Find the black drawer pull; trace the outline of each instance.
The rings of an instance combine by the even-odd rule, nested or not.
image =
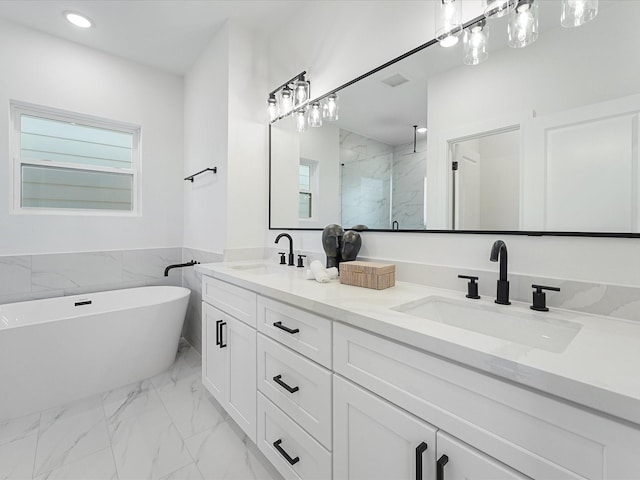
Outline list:
[[[283,381],[281,380],[282,376],[283,375],[278,375],[274,377],[273,378],[274,381],[285,389],[290,393],[294,393],[298,391],[299,387],[298,386],[292,387],[287,384]]]
[[[273,445],[280,454],[288,461],[290,465],[294,465],[300,460],[297,456],[294,458],[290,457],[287,453],[280,445],[282,443],[282,439],[279,439],[273,443]]]
[[[448,463],[449,459],[447,455],[442,455],[437,461],[437,469],[436,480],[445,480],[444,473],[444,466]]]
[[[423,480],[423,463],[422,454],[427,450],[428,446],[425,442],[421,442],[416,448],[416,453],[415,451],[416,459],[416,469],[415,467],[416,475],[416,480]]]
[[[220,334],[221,330],[220,326],[223,321],[224,320],[219,320],[217,321],[216,322],[216,345],[220,345],[221,343],[220,338]]]
[[[299,333],[299,329],[297,328],[295,329],[291,329],[283,325],[281,321],[277,321],[279,322],[274,322],[273,325],[274,326],[291,334]]]
[[[224,348],[228,346],[226,345],[228,344],[224,343],[223,336],[223,329],[222,327],[227,325],[227,323],[223,321],[220,325],[219,330],[220,328],[220,348]]]

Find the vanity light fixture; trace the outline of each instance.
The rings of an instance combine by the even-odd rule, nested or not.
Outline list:
[[[269,95],[268,102],[268,107],[269,121],[271,122],[275,121],[278,117],[278,103],[274,93],[273,93]]]
[[[296,125],[296,130],[300,133],[304,132],[308,129],[307,114],[307,107],[305,106],[300,108],[295,111]]]
[[[594,19],[598,12],[598,0],[562,0],[561,26],[569,28],[580,26]]]
[[[485,19],[483,19],[468,28],[464,30],[463,42],[464,46],[463,61],[464,65],[477,65],[488,59],[487,42],[488,44],[488,27]]]
[[[518,3],[518,0],[485,0],[485,4],[484,15],[487,18],[500,18],[513,11]]]
[[[513,48],[523,48],[533,43],[537,40],[539,34],[538,25],[538,4],[533,0],[519,0],[517,7],[511,12],[508,24],[508,45]]]
[[[334,121],[338,120],[338,95],[335,93],[331,93],[323,100],[322,115],[325,120],[330,121]]]
[[[289,114],[293,108],[293,93],[291,89],[286,85],[281,91],[280,106],[280,114],[285,115]]]
[[[322,113],[320,103],[319,101],[315,101],[311,103],[308,115],[308,123],[310,127],[322,127]]]
[[[76,12],[66,11],[64,14],[65,18],[72,24],[80,28],[86,29],[92,27],[93,23],[89,18]]]
[[[452,47],[458,43],[459,37],[462,32],[461,11],[461,0],[439,0],[439,5],[438,10],[435,16],[435,29],[436,39],[442,47]]]
[[[269,93],[267,102],[269,122],[271,123],[296,111],[298,107],[304,106],[308,101],[310,93],[310,82],[305,80],[305,70],[278,87]]]
[[[417,130],[416,128],[417,133],[418,133],[422,134],[427,132],[427,127],[417,127]]]
[[[304,74],[300,74],[298,78],[294,83],[294,105],[297,106],[304,104],[309,98],[309,92],[310,88],[309,82],[306,81]]]

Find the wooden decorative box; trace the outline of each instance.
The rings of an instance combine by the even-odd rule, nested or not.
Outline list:
[[[386,264],[360,261],[340,262],[340,282],[344,284],[380,290],[395,286],[395,276],[396,266],[393,264]]]

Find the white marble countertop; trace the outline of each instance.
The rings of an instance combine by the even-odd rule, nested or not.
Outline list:
[[[305,269],[253,261],[243,262],[202,264],[195,267],[201,273],[254,291],[259,294],[292,304],[330,318],[412,346],[459,363],[617,417],[640,425],[640,323],[558,309],[543,313],[533,312],[526,303],[514,302],[508,306],[496,306],[491,297],[478,300],[465,299],[464,293],[397,281],[396,286],[381,291],[339,284],[339,279],[323,284],[305,278]],[[392,310],[399,305],[420,300],[433,295],[453,300],[463,305],[488,310],[499,308],[526,321],[548,321],[571,322],[579,328],[577,335],[560,351],[553,352]],[[257,264],[269,265],[267,272],[237,267]]]

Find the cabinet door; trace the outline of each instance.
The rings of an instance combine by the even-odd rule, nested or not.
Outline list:
[[[438,476],[438,480],[524,480],[529,478],[502,464],[494,459],[438,430],[437,435],[437,467],[441,472]]]
[[[202,304],[202,352],[203,356],[202,361],[202,380],[203,384],[220,404],[226,408],[229,379],[229,349],[228,344],[221,342],[221,332],[224,328],[224,324],[230,317],[221,311],[204,302]]]
[[[222,328],[222,341],[228,345],[229,384],[228,391],[228,402],[225,407],[230,415],[240,426],[254,443],[256,442],[256,391],[257,387],[256,376],[256,330],[232,317],[228,317],[226,323]]]
[[[341,378],[334,375],[334,478],[344,480],[426,480],[435,479],[435,463],[436,429],[380,398]]]

